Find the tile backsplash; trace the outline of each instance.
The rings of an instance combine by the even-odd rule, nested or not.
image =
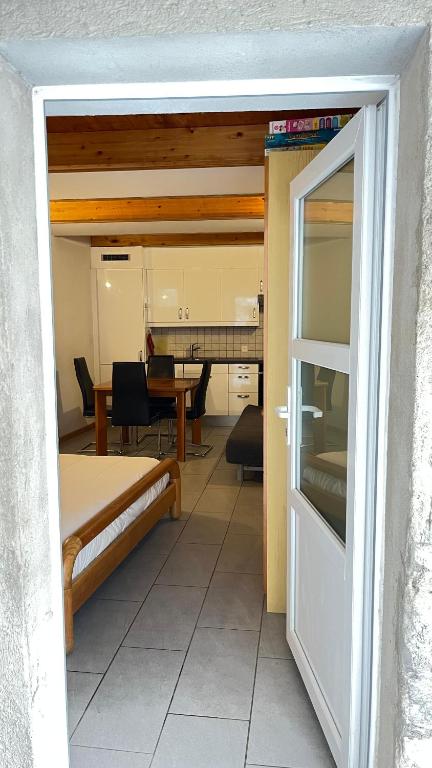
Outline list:
[[[156,353],[163,354],[173,354],[178,357],[188,356],[191,344],[196,343],[200,346],[196,356],[231,357],[235,356],[244,357],[263,357],[263,312],[260,311],[258,327],[213,327],[157,328],[151,329]],[[245,344],[248,348],[247,352],[242,352],[242,348]]]

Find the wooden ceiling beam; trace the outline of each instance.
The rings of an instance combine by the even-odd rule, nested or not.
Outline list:
[[[237,219],[264,219],[264,195],[251,195],[193,196],[185,197],[122,198],[92,199],[52,200],[50,204],[51,223],[74,223],[116,222],[125,221],[133,222],[158,221],[183,221]]]
[[[48,134],[48,167],[50,172],[137,170],[246,166],[259,166],[264,164],[264,138],[267,131],[267,123],[256,125],[219,126],[215,127],[187,127],[141,130],[56,133]]]
[[[91,245],[97,247],[129,247],[133,246],[156,247],[178,247],[201,246],[260,245],[264,243],[264,234],[261,230],[252,232],[214,232],[190,233],[142,234],[100,235],[91,237]]]

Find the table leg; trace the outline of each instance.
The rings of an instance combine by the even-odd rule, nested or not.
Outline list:
[[[186,400],[184,392],[177,392],[176,396],[177,404],[177,460],[184,462],[186,457]]]
[[[199,418],[192,421],[192,443],[196,445],[200,445],[201,443],[201,419]]]
[[[122,433],[122,440],[124,444],[129,444],[130,442],[130,438],[129,427],[127,426],[125,427],[121,427]]]
[[[106,401],[107,397],[105,392],[97,390],[95,392],[95,420],[96,442],[96,455],[107,455],[107,412]]]

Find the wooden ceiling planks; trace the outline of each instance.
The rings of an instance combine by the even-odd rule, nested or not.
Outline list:
[[[264,137],[268,131],[268,122],[275,119],[285,119],[314,114],[326,114],[326,110],[298,111],[283,110],[260,112],[227,112],[153,115],[73,116],[47,118],[48,144],[48,164],[50,172],[134,170],[250,166],[260,166],[264,164]]]

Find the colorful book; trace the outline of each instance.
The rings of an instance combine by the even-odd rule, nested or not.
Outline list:
[[[315,117],[296,118],[288,120],[282,120],[270,122],[269,131],[270,134],[288,133],[295,133],[312,130],[333,129],[340,129],[349,122],[353,114],[345,114],[343,115],[315,116]]]
[[[279,133],[266,135],[265,140],[265,149],[268,150],[277,148],[294,147],[304,146],[309,147],[318,144],[326,144],[333,139],[336,134],[338,133],[339,129],[326,129],[294,133]]]

